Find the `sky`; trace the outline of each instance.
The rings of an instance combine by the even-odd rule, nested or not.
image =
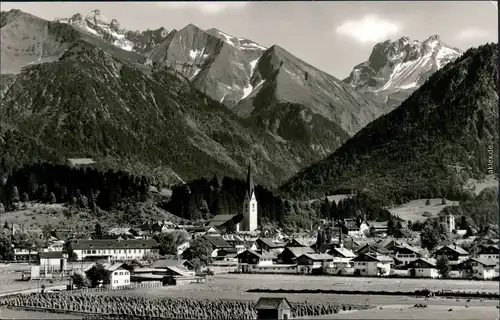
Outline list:
[[[380,1],[290,2],[286,1],[266,2],[123,2],[2,2],[1,6],[2,12],[15,8],[45,19],[52,20],[57,17],[69,17],[76,13],[85,14],[94,9],[100,9],[102,14],[109,19],[115,19],[119,21],[121,28],[132,30],[156,29],[163,26],[168,30],[181,29],[191,23],[203,29],[215,28],[232,35],[249,39],[267,47],[277,44],[303,60],[340,79],[347,77],[355,65],[367,60],[375,44],[388,39],[395,40],[403,36],[422,41],[435,34],[439,35],[442,41],[449,45],[463,50],[489,42],[498,42],[498,10],[496,2],[490,1]]]

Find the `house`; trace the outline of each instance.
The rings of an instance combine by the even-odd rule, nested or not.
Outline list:
[[[222,256],[220,255],[225,252],[227,253],[231,253],[236,252],[235,248],[225,240],[222,236],[204,235],[203,238],[207,240],[212,246],[213,250],[212,255],[212,257]],[[221,254],[219,254],[219,251],[221,251]]]
[[[211,226],[203,226],[183,225],[178,225],[176,229],[183,229],[190,233],[193,237],[196,237],[201,236],[207,234],[213,234],[215,235],[221,233],[215,227]]]
[[[259,252],[251,250],[245,250],[245,251],[237,255],[238,263],[242,264],[259,265],[272,265],[273,261],[276,257],[268,252]]]
[[[367,276],[380,276],[389,275],[391,270],[391,264],[393,263],[393,259],[391,257],[377,253],[363,253],[356,257],[352,259],[351,262],[354,263],[355,274]]]
[[[275,258],[275,256],[268,252],[259,252],[251,250],[245,250],[245,251],[237,255],[236,258],[238,262],[238,271],[245,273],[249,272],[254,271],[255,268],[259,268],[273,266],[273,261]]]
[[[411,277],[424,278],[435,278],[439,277],[439,275],[437,267],[437,263],[436,259],[430,258],[418,258],[412,261],[408,264],[409,273]]]
[[[214,227],[218,229],[219,230],[224,230],[227,232],[238,232],[240,224],[243,220],[243,214],[223,214],[219,215],[216,215],[216,216],[212,218],[210,222],[205,225],[207,226]]]
[[[393,256],[398,264],[407,265],[411,262],[421,257],[419,249],[410,245],[406,244],[398,244],[393,247]]]
[[[385,222],[371,222],[369,227],[371,232],[377,234],[384,236],[388,235],[387,234],[388,228],[388,223],[387,221]]]
[[[279,244],[273,241],[272,239],[268,238],[260,238],[256,240],[256,244],[258,248],[258,249],[263,250],[270,252],[272,252],[277,254],[281,253],[284,249],[285,245],[283,244]]]
[[[499,245],[487,244],[485,245],[481,245],[480,248],[479,252],[477,254],[477,258],[481,260],[482,261],[488,261],[496,264],[498,268],[499,262]]]
[[[365,232],[369,231],[369,226],[365,223],[367,222],[361,221],[361,222],[356,219],[345,219],[342,223],[342,232],[350,236],[359,237],[364,236]]]
[[[330,254],[326,254],[306,253],[299,256],[296,260],[298,267],[299,272],[304,273],[312,273],[321,272],[321,270],[327,263],[333,262],[334,258]]]
[[[60,271],[64,270],[67,264],[67,254],[63,254],[63,252],[61,251],[52,251],[50,252],[40,252],[39,255],[40,266],[45,266],[54,267]]]
[[[494,278],[496,275],[495,269],[496,263],[490,261],[484,260],[477,258],[470,258],[460,263],[459,267],[462,271],[465,277],[471,277],[477,279],[485,280]]]
[[[225,234],[227,235],[223,235],[223,239],[233,247],[235,248],[236,252],[236,253],[240,253],[246,250],[247,249],[257,250],[257,247],[253,248],[251,243],[247,248],[247,242],[240,237],[236,235],[232,234]]]
[[[195,267],[192,263],[187,260],[174,260],[163,259],[153,262],[152,267],[156,269],[164,269],[168,267],[175,267],[179,269],[193,270],[196,268]]]
[[[266,319],[285,320],[292,319],[292,309],[290,304],[286,298],[282,297],[280,298],[264,297],[259,299],[254,309],[257,311],[257,320]]]
[[[298,257],[306,253],[315,253],[313,249],[309,247],[285,247],[283,251],[277,256],[278,260],[279,261],[284,264],[295,264]]]
[[[285,247],[306,247],[308,246],[301,242],[296,239],[290,239],[285,245]]]
[[[469,258],[469,253],[465,250],[459,246],[455,245],[445,245],[447,246],[442,246],[437,249],[431,256],[434,258],[438,259],[443,256],[446,256],[449,261],[453,264],[457,264],[466,260]]]
[[[63,251],[65,248],[65,241],[59,240],[55,240],[57,241],[51,241],[51,242],[47,247],[43,248],[40,249],[40,252],[46,252],[59,251]]]
[[[123,263],[115,263],[111,264],[108,264],[103,267],[110,272],[110,286],[113,288],[117,287],[130,285],[130,271],[125,268]]]
[[[336,247],[329,250],[327,253],[332,256],[336,258],[340,258],[350,260],[356,257],[356,254],[350,250],[342,246],[338,247]]]
[[[76,254],[77,260],[92,260],[107,259],[110,261],[142,260],[145,253],[158,253],[159,251],[157,242],[152,239],[135,239],[123,240],[102,239],[98,240],[75,240],[69,242],[69,247],[71,254]]]
[[[364,245],[355,251],[356,255],[359,255],[365,253],[378,253],[384,255],[391,255],[392,253],[392,251],[385,248],[379,246],[375,244],[366,244]]]

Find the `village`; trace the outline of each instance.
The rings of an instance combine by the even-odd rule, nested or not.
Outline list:
[[[16,262],[35,262],[21,277],[26,280],[30,280],[57,277],[69,277],[76,269],[87,270],[98,262],[111,272],[110,287],[129,286],[135,283],[160,283],[177,284],[204,281],[206,276],[220,273],[327,275],[361,277],[387,277],[467,279],[486,280],[498,279],[499,269],[499,257],[498,238],[488,238],[464,237],[465,230],[456,230],[455,217],[449,213],[443,222],[451,233],[460,235],[453,243],[437,246],[431,253],[418,245],[419,238],[397,238],[387,235],[388,222],[371,222],[360,219],[344,219],[340,221],[320,221],[310,235],[288,236],[277,230],[271,236],[268,230],[261,232],[258,226],[257,202],[251,171],[249,166],[247,181],[247,188],[242,214],[216,216],[204,225],[179,225],[169,221],[160,221],[136,227],[122,227],[101,231],[99,237],[89,234],[75,234],[68,230],[53,230],[48,238],[37,240],[31,247],[23,246],[23,232],[14,225],[9,229]],[[161,255],[161,243],[155,240],[165,236],[180,233],[184,235],[175,245],[175,254]],[[205,243],[202,249],[193,247],[193,243]],[[474,253],[468,252],[464,247],[475,247]]]

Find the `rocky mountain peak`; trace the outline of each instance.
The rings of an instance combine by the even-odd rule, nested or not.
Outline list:
[[[428,77],[448,63],[462,54],[460,50],[449,46],[443,42],[438,35],[433,35],[423,41],[412,40],[406,36],[394,41],[388,40],[375,45],[367,61],[356,66],[349,76],[344,81],[358,90],[381,102],[387,103],[392,106],[396,106],[405,99],[415,90],[426,81]]]

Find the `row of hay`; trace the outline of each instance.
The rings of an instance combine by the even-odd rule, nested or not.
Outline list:
[[[187,298],[153,298],[122,296],[106,296],[72,295],[56,293],[36,293],[28,295],[16,295],[0,299],[0,306],[24,307],[51,310],[58,310],[79,313],[95,314],[94,319],[120,319],[124,318],[157,319],[255,319],[257,315],[255,309],[255,302],[249,301],[225,300],[202,300]],[[301,317],[333,314],[343,310],[362,309],[369,308],[369,306],[326,304],[312,304],[292,303],[292,315]]]

